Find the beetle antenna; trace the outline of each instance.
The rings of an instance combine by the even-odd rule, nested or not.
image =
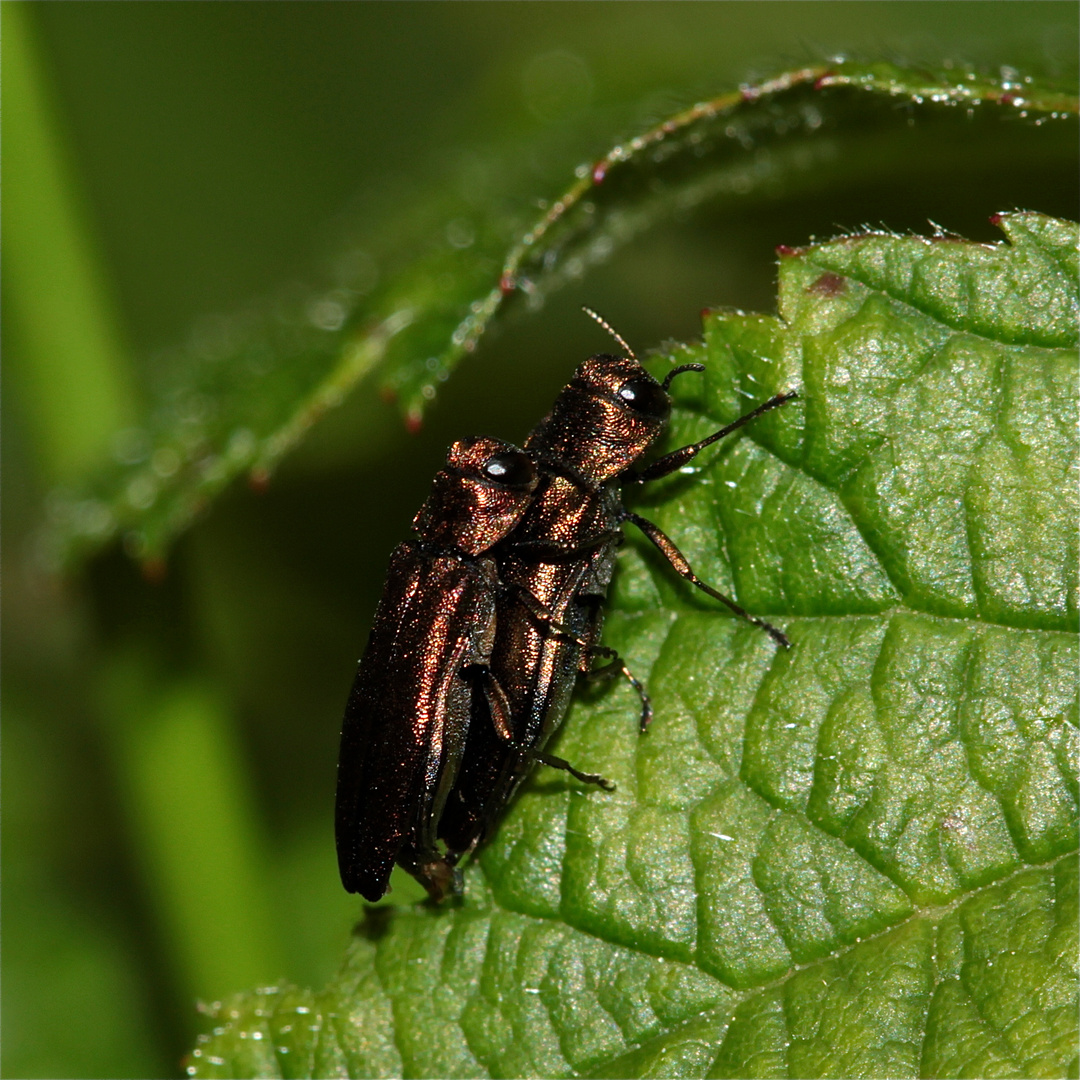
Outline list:
[[[608,332],[622,347],[627,352],[628,356],[636,361],[637,358],[633,351],[623,337],[614,329],[612,325],[608,322],[595,311],[586,306],[582,306],[582,310]]]

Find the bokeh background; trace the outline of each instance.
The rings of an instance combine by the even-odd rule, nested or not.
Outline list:
[[[387,564],[451,439],[478,431],[520,441],[578,360],[606,343],[577,310],[583,301],[603,311],[639,349],[699,334],[698,311],[709,303],[773,311],[774,248],[868,223],[925,232],[929,221],[976,239],[996,240],[988,215],[1017,205],[1072,217],[1078,200],[1074,165],[1051,170],[993,157],[972,173],[925,161],[923,184],[905,178],[753,200],[666,223],[533,313],[506,321],[460,370],[417,436],[366,386],[318,429],[261,494],[237,485],[172,551],[165,580],[152,584],[117,550],[62,584],[39,572],[32,538],[51,488],[72,479],[142,407],[153,357],[250,300],[317,277],[342,249],[341,236],[407,218],[472,162],[501,161],[514,186],[489,192],[529,222],[537,203],[568,188],[576,165],[678,108],[742,82],[836,53],[934,62],[949,58],[1075,78],[1076,2],[786,3],[8,3],[0,5],[3,52],[3,472],[2,1037],[3,1076],[175,1076],[200,1024],[193,1002],[280,979],[318,986],[334,971],[361,907],[337,882],[331,816],[338,721]],[[54,266],[77,267],[87,295],[66,289]],[[64,341],[60,330],[82,320],[95,334]]]

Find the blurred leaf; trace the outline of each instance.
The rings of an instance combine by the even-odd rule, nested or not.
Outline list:
[[[284,968],[270,900],[271,888],[264,837],[231,717],[218,689],[202,680],[162,681],[152,679],[153,663],[137,651],[117,650],[101,672],[99,696],[135,846],[185,998],[211,999],[234,985],[272,979]]]
[[[707,363],[704,384],[684,375],[673,441],[685,442],[786,386],[801,386],[801,400],[760,420],[695,469],[654,486],[650,511],[710,581],[726,585],[755,611],[775,611],[795,645],[779,653],[765,635],[699,600],[638,544],[624,557],[607,638],[649,682],[658,718],[643,738],[628,688],[573,707],[558,752],[617,781],[614,795],[582,790],[563,776],[537,775],[467,874],[467,895],[459,907],[370,911],[339,976],[321,993],[281,986],[238,996],[216,1006],[188,1070],[198,1076],[1063,1076],[1077,1069],[1077,691],[1076,602],[1077,226],[1020,212],[999,218],[1012,246],[882,235],[851,236],[783,256],[779,318],[710,313],[703,347],[678,349],[669,359]]]
[[[107,283],[103,278],[53,108],[25,5],[13,4],[2,9],[4,98],[3,137],[5,145],[3,219],[5,317],[12,318],[27,358],[14,366],[48,483],[71,482],[107,462],[111,435],[137,415],[136,398]]]
[[[233,479],[246,473],[258,486],[326,411],[338,405],[360,381],[377,372],[383,394],[396,399],[409,425],[416,426],[441,383],[475,345],[496,313],[522,303],[533,306],[646,229],[708,203],[770,198],[780,192],[813,190],[832,182],[916,176],[943,154],[966,161],[994,160],[1002,124],[1041,124],[1031,163],[1074,153],[1077,98],[1006,70],[993,81],[961,68],[938,72],[839,62],[794,71],[693,107],[614,147],[596,163],[578,167],[576,182],[529,228],[518,211],[476,192],[522,190],[521,170],[492,154],[478,166],[485,183],[464,171],[427,204],[411,208],[382,233],[341,251],[331,280],[320,288],[292,290],[229,318],[204,323],[187,346],[161,359],[154,407],[143,426],[117,434],[114,468],[77,492],[52,499],[44,553],[54,565],[74,565],[119,535],[133,558],[160,561],[170,543]],[[917,147],[894,136],[914,121]]]
[[[60,792],[71,789],[71,775],[65,775],[61,741],[51,737],[41,715],[19,707],[10,691],[4,700],[2,777],[5,805],[1,828],[4,857],[3,1042],[0,1068],[4,1077],[55,1076],[167,1076],[168,1066],[153,1049],[153,1009],[138,959],[126,940],[121,919],[99,904],[88,903],[78,887],[78,870],[69,865],[48,869],[42,856],[43,840],[56,817]],[[59,824],[66,836],[86,840],[65,816]]]

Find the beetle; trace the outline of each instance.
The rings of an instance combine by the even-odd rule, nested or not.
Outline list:
[[[625,522],[637,525],[679,575],[770,635],[782,648],[790,645],[786,636],[698,578],[678,548],[656,525],[623,506],[621,487],[658,479],[678,470],[705,448],[797,395],[793,392],[779,394],[702,440],[677,449],[637,472],[635,466],[664,433],[671,413],[670,383],[683,372],[704,370],[699,363],[676,367],[659,383],[643,368],[621,338],[615,336],[631,356],[595,355],[580,365],[549,413],[535,428],[523,446],[539,472],[539,484],[517,527],[494,549],[500,586],[496,606],[497,631],[489,669],[508,701],[512,738],[485,717],[486,701],[476,697],[456,780],[436,829],[447,848],[446,859],[453,864],[488,837],[511,798],[536,761],[567,769],[579,779],[610,787],[600,776],[580,772],[544,750],[565,716],[577,677],[588,673],[594,656],[607,655],[613,660],[603,671],[622,670],[642,695],[642,731],[652,716],[648,696],[617,655],[599,645],[603,608]]]
[[[392,867],[397,862],[417,878],[436,901],[458,888],[453,865],[439,851],[436,834],[443,807],[457,775],[475,697],[483,700],[485,721],[499,729],[504,742],[512,738],[505,697],[489,669],[494,639],[498,582],[491,548],[517,525],[533,496],[539,478],[531,458],[513,445],[486,438],[469,438],[454,443],[428,497],[412,523],[415,536],[394,550],[373,627],[348,699],[341,735],[335,814],[335,831],[340,874],[345,888],[375,902],[386,892]]]

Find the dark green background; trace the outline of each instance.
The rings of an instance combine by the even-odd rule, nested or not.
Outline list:
[[[576,311],[583,301],[602,310],[638,348],[698,334],[698,310],[709,303],[772,310],[774,247],[867,224],[926,231],[928,220],[977,239],[997,239],[987,216],[1015,205],[1073,217],[1077,198],[1074,168],[1050,174],[989,156],[985,170],[961,175],[946,162],[921,162],[923,179],[758,201],[676,222],[641,239],[535,316],[513,319],[463,367],[418,437],[406,438],[392,410],[362,400],[345,407],[284,468],[266,495],[232,491],[174,552],[167,582],[152,588],[115,552],[63,591],[43,588],[30,571],[27,539],[44,495],[44,472],[20,385],[33,356],[20,349],[20,325],[4,320],[3,1075],[174,1075],[198,1025],[190,997],[241,990],[251,978],[320,984],[334,969],[360,906],[339,890],[329,821],[338,718],[392,546],[401,538],[450,439],[475,430],[520,440],[577,360],[604,342]],[[935,62],[947,57],[1067,75],[1074,63],[1076,3],[536,3],[24,4],[68,163],[137,386],[151,351],[184,337],[197,319],[314,273],[335,251],[337,234],[422,204],[455,162],[497,146],[525,188],[492,198],[550,198],[569,186],[574,166],[679,107],[747,80],[838,52]],[[201,673],[228,702],[256,813],[279,949],[275,968],[210,987],[192,985],[133,838],[116,757],[103,730],[94,681],[104,664],[135,633],[173,674]],[[19,269],[4,261],[4,286]]]

